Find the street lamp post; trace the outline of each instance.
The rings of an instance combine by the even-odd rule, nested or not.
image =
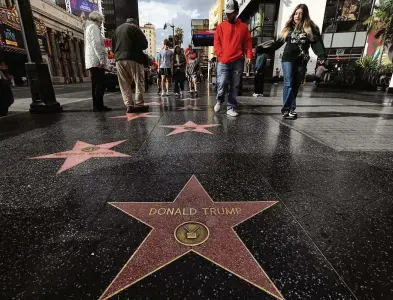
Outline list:
[[[38,40],[31,7],[30,1],[22,0],[17,0],[16,5],[19,17],[24,40],[25,48],[27,53],[28,61],[26,65],[27,76],[29,80],[32,99],[32,102],[30,106],[30,113],[52,113],[61,112],[62,108],[56,100],[56,98],[48,66],[42,59],[41,51]]]
[[[168,26],[172,27],[173,33],[173,41],[174,45],[173,45],[175,48],[175,26],[176,25],[172,24],[166,22],[164,25],[163,29],[165,30],[167,27]]]

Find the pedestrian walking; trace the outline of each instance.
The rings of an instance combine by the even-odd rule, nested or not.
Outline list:
[[[125,23],[121,25],[116,29],[112,39],[114,47],[116,65],[118,74],[119,84],[127,113],[144,112],[148,111],[149,107],[144,105],[145,79],[145,71],[144,64],[148,65],[148,59],[143,51],[148,48],[148,42],[145,36],[139,27],[139,21],[134,18],[128,18]],[[132,91],[132,83],[135,83],[135,100],[133,100]]]
[[[186,58],[181,48],[177,45],[175,48],[174,63],[173,67],[174,73],[174,89],[176,96],[180,95],[181,96],[183,95],[184,89],[185,74],[186,64]]]
[[[310,18],[308,7],[304,4],[300,4],[294,10],[284,28],[279,39],[266,49],[261,46],[257,46],[257,53],[264,53],[274,51],[286,44],[282,59],[282,67],[284,78],[283,105],[281,111],[285,119],[297,119],[296,108],[296,100],[300,86],[305,77],[308,62],[310,58],[309,53],[310,45],[314,53],[323,61],[327,58],[326,53],[319,29]]]
[[[104,94],[106,89],[105,84],[105,70],[107,62],[107,52],[104,43],[104,39],[101,34],[101,26],[104,20],[103,16],[98,12],[95,11],[89,14],[89,22],[86,27],[85,34],[85,65],[87,70],[89,70],[92,84],[92,89],[93,109],[95,112],[110,111],[111,109],[104,105]]]
[[[280,76],[281,70],[278,68],[276,68],[275,73],[275,75],[273,79],[274,79],[274,84],[277,85],[278,85],[279,79],[280,81]]]
[[[214,108],[215,113],[219,112],[222,104],[225,100],[226,91],[229,90],[227,110],[227,114],[234,117],[238,115],[236,111],[237,103],[237,96],[242,75],[244,68],[244,59],[245,53],[247,58],[246,62],[250,64],[252,56],[252,39],[247,25],[237,18],[239,11],[239,5],[237,1],[233,0],[227,0],[225,6],[225,13],[228,19],[219,25],[215,31],[214,42],[214,52],[218,59],[218,82],[217,102]]]
[[[159,55],[159,62],[161,77],[161,96],[169,96],[169,87],[172,76],[173,60],[173,54],[172,50],[169,49],[169,42],[166,38],[163,43],[163,47]],[[166,88],[166,93],[165,90],[165,86]]]
[[[263,97],[264,89],[264,71],[267,59],[265,54],[258,54],[258,56],[256,62],[255,70],[254,87],[254,92],[253,96],[256,97]]]
[[[198,92],[198,76],[200,69],[200,63],[196,53],[194,52],[189,55],[189,57],[186,69],[186,75],[188,80],[190,92],[191,94],[195,93],[196,95]]]

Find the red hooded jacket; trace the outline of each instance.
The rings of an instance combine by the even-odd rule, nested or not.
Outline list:
[[[218,26],[215,33],[214,40],[214,52],[217,57],[219,62],[226,64],[231,63],[239,59],[244,57],[244,53],[246,53],[247,58],[252,58],[252,41],[250,33],[247,24],[244,23],[238,18],[234,24],[229,23],[228,21],[225,21]]]

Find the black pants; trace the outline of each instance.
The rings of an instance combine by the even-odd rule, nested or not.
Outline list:
[[[255,74],[254,83],[254,93],[257,94],[263,94],[264,90],[264,74],[259,72]]]
[[[97,109],[100,109],[104,107],[104,103],[103,100],[106,87],[105,86],[105,71],[106,70],[95,67],[90,69],[91,75],[92,89],[93,107]]]
[[[180,91],[184,91],[184,89],[185,73],[181,70],[176,70],[174,76],[173,75],[174,81],[174,91],[175,93],[179,93]],[[179,88],[180,86],[180,90],[179,92]]]

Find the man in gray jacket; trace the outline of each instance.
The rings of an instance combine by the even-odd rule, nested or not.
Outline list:
[[[144,105],[143,93],[145,89],[144,68],[143,63],[147,56],[143,51],[148,48],[148,42],[145,36],[139,27],[137,19],[129,18],[126,22],[118,27],[114,33],[112,42],[114,46],[114,50],[118,77],[123,100],[127,108],[127,113],[142,112],[146,112],[149,108]],[[133,82],[135,82],[136,89],[135,102],[132,98],[132,91],[131,87]]]

